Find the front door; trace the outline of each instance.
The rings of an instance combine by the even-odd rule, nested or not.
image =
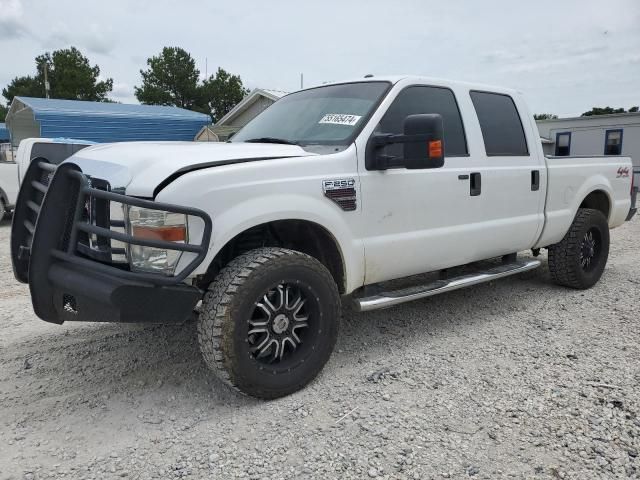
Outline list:
[[[453,91],[444,87],[412,85],[399,92],[376,127],[375,133],[402,133],[404,119],[410,114],[437,113],[443,117],[444,128],[445,162],[442,168],[408,170],[402,167],[402,145],[389,145],[385,153],[398,159],[396,167],[383,171],[369,171],[364,168],[365,148],[358,148],[362,202],[362,221],[360,227],[364,244],[366,261],[365,283],[369,284],[466,263],[477,258],[477,246],[473,235],[477,225],[473,205],[475,197],[470,195],[470,159],[461,115]]]

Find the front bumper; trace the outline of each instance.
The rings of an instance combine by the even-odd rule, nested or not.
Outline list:
[[[46,284],[32,291],[32,299],[37,315],[44,320],[56,323],[67,321],[118,322],[137,323],[182,323],[188,319],[202,294],[198,288],[184,284],[161,286],[143,282],[136,282],[87,270],[75,265],[63,262],[55,262],[49,266]]]
[[[56,167],[37,161],[32,163],[26,174],[18,198],[12,224],[11,250],[14,275],[20,282],[29,283],[32,302],[36,315],[46,321],[60,324],[66,321],[181,323],[188,319],[203,293],[197,288],[182,282],[202,261],[206,254],[211,233],[211,221],[207,214],[199,210],[149,201],[110,192],[107,186],[100,189],[91,187],[91,182],[76,165],[69,163]],[[109,202],[113,202],[180,213],[202,218],[205,229],[200,244],[178,244],[157,240],[136,238],[112,229],[114,222],[106,215],[88,215],[87,211],[99,203],[101,212],[109,212]],[[175,276],[130,271],[127,264],[109,262],[111,239],[125,243],[178,250],[195,254],[193,260]],[[91,234],[102,250],[95,255],[83,240]]]

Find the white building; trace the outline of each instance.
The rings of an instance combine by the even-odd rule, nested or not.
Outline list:
[[[640,166],[640,113],[615,114],[536,121],[542,141],[545,154],[561,156],[574,155],[622,155],[631,157],[636,171]]]
[[[255,89],[250,93],[222,118],[212,126],[205,126],[198,133],[195,138],[196,141],[226,141],[230,135],[234,134],[250,121],[280,98],[287,94],[287,92],[263,89]]]

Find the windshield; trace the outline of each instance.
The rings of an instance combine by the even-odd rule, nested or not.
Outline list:
[[[351,143],[389,87],[388,82],[361,82],[320,87],[294,93],[280,99],[250,122],[232,138],[232,142],[291,143],[302,145],[318,144],[323,145],[346,145]]]

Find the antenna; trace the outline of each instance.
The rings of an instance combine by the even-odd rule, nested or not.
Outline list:
[[[303,89],[304,87],[304,80],[303,73],[301,73],[300,76],[300,89]]]

